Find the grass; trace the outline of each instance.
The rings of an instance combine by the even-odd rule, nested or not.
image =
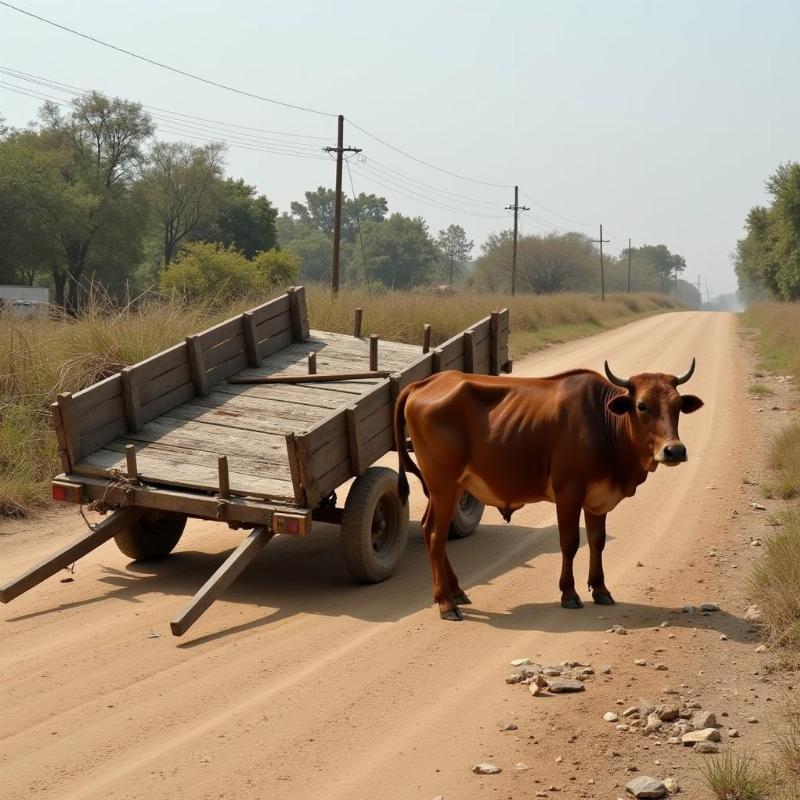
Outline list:
[[[737,753],[726,749],[721,755],[708,759],[700,768],[706,785],[718,800],[767,800],[774,783],[774,778],[758,761],[752,753]]]
[[[761,368],[769,371],[792,375],[795,381],[800,382],[800,303],[774,303],[754,303],[743,315],[744,323],[758,331],[756,346]]]
[[[769,396],[775,393],[768,387],[761,384],[752,384],[748,389],[749,393],[754,396]]]
[[[764,623],[770,639],[775,644],[800,649],[800,507],[796,506],[785,511],[781,516],[782,526],[765,539],[764,553],[755,566],[751,579],[751,598],[761,607]]]
[[[800,422],[793,422],[780,433],[771,443],[769,457],[769,465],[775,476],[773,480],[768,483],[767,488],[771,496],[787,500],[800,497]]]
[[[162,301],[117,310],[103,300],[94,301],[79,319],[62,317],[22,320],[0,313],[0,516],[22,516],[47,503],[49,481],[59,470],[55,439],[50,429],[49,405],[59,392],[76,391],[182,340],[186,336],[262,302],[264,298],[248,298],[223,308]],[[382,338],[413,343],[421,342],[423,324],[431,323],[434,346],[500,307],[510,306],[512,323],[511,354],[514,358],[545,344],[601,331],[643,316],[681,307],[671,298],[655,294],[609,295],[605,302],[587,295],[521,296],[514,297],[463,292],[443,297],[429,292],[383,292],[371,298],[365,291],[342,291],[332,303],[328,288],[307,286],[310,321],[314,328],[351,333],[356,306],[364,308],[363,334],[379,333]]]

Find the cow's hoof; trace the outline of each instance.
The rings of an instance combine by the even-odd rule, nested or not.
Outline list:
[[[456,607],[453,608],[448,610],[440,611],[440,615],[443,620],[452,621],[463,621],[463,615],[461,611]]]
[[[462,590],[461,592],[454,594],[453,597],[454,602],[458,605],[471,605],[471,600]]]
[[[615,601],[608,590],[595,590],[592,594],[595,604],[602,605],[616,605]]]
[[[561,603],[561,607],[569,609],[578,609],[583,608],[583,603],[580,598],[577,594],[569,596],[562,596]]]

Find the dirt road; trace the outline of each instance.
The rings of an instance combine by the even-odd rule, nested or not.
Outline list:
[[[725,553],[731,504],[741,501],[742,475],[754,453],[753,410],[744,393],[750,370],[732,315],[686,312],[649,318],[616,330],[533,354],[515,365],[516,375],[543,375],[582,365],[600,370],[606,356],[619,374],[651,370],[681,373],[697,355],[697,372],[685,390],[703,397],[706,408],[680,422],[690,461],[675,470],[660,469],[610,516],[605,578],[619,605],[571,611],[559,607],[559,560],[554,505],[526,507],[506,526],[495,511],[487,512],[478,534],[450,546],[451,560],[473,602],[463,623],[441,622],[431,602],[431,581],[418,524],[422,495],[415,483],[410,547],[394,578],[378,586],[353,586],[344,568],[334,528],[306,541],[278,538],[182,640],[171,637],[167,622],[242,537],[216,523],[191,523],[174,557],[151,565],[131,564],[110,542],[79,563],[72,583],[52,579],[0,610],[2,713],[0,717],[0,796],[5,800],[116,798],[348,798],[464,798],[544,796],[602,798],[622,796],[631,765],[644,772],[679,770],[687,755],[618,733],[601,718],[620,699],[634,702],[673,683],[697,694],[714,689],[709,663],[724,665],[724,683],[745,680],[747,667],[737,654],[754,649],[740,609],[732,606],[736,585],[692,562],[714,546]],[[509,659],[525,656],[549,663],[570,659],[612,666],[612,674],[595,678],[581,695],[533,699],[524,687],[505,685]],[[73,510],[33,522],[0,525],[0,581],[59,546],[82,528]],[[723,609],[699,623],[675,609],[710,599]],[[633,666],[635,657],[650,658],[659,645],[669,673]],[[504,770],[497,776],[473,776],[472,764],[491,760]],[[584,545],[576,561],[576,578],[583,587],[589,559]],[[631,631],[628,637],[609,636],[604,631],[618,621]],[[674,640],[652,629],[669,620]],[[515,721],[518,730],[501,732],[498,722]]]

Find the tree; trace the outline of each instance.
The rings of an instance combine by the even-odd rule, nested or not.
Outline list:
[[[217,208],[210,222],[196,232],[195,238],[235,247],[251,260],[258,251],[272,250],[277,244],[276,222],[277,210],[263,194],[258,194],[257,189],[240,179],[236,180],[228,178],[218,187]]]
[[[151,119],[138,104],[94,93],[72,100],[72,110],[67,116],[53,103],[45,103],[40,112],[41,123],[39,133],[30,137],[30,143],[51,154],[57,162],[62,188],[62,201],[54,212],[53,226],[58,240],[60,252],[50,263],[57,301],[74,314],[79,308],[79,286],[89,264],[93,249],[101,238],[112,240],[111,229],[121,222],[130,223],[125,211],[130,205],[133,179],[144,158],[143,147],[154,131]]]
[[[306,203],[292,202],[290,206],[292,219],[304,227],[317,230],[331,236],[333,232],[335,195],[334,190],[319,186],[316,191],[305,192]],[[388,208],[386,199],[372,194],[367,195],[360,193],[355,200],[345,197],[342,204],[342,240],[353,242],[356,235],[359,221],[363,223],[367,221],[377,222],[385,220]]]
[[[406,288],[427,282],[434,272],[439,259],[439,250],[429,235],[426,223],[421,217],[410,218],[395,212],[386,221],[367,221],[362,226],[365,259],[369,267],[370,276],[377,279],[385,286],[393,288]]]
[[[444,258],[449,265],[449,284],[452,289],[454,277],[454,267],[462,267],[464,262],[468,260],[474,245],[473,240],[468,240],[464,229],[461,225],[450,224],[447,229],[440,230],[437,239],[437,244]]]
[[[147,165],[142,172],[143,181],[142,186],[153,214],[157,218],[163,242],[163,265],[168,266],[175,257],[180,243],[189,238],[205,224],[210,224],[221,193],[220,187],[225,146],[221,143],[196,146],[180,142],[159,142],[151,150]]]
[[[288,287],[294,283],[299,272],[300,258],[292,252],[272,249],[255,254],[253,263],[260,275],[264,286],[269,289],[282,288]]]

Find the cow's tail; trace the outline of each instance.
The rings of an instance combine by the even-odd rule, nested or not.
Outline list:
[[[406,446],[405,421],[405,407],[414,385],[405,388],[400,394],[397,400],[394,411],[394,425],[395,443],[398,454],[398,493],[402,502],[406,505],[410,493],[410,489],[406,474],[406,469],[417,476],[427,497],[428,490],[419,468],[411,458]]]

